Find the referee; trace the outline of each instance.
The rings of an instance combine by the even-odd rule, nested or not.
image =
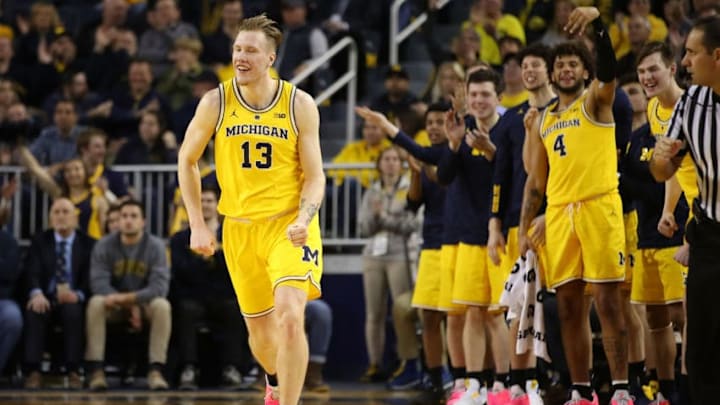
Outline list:
[[[658,139],[650,166],[650,170],[657,181],[668,180],[678,168],[684,155],[690,150],[696,167],[700,194],[693,204],[694,220],[688,225],[686,233],[690,246],[689,273],[687,283],[687,347],[686,360],[693,404],[720,404],[720,302],[717,298],[720,279],[720,145],[717,138],[720,127],[720,17],[713,16],[700,19],[695,23],[686,40],[686,53],[682,61],[691,76],[693,85],[687,89],[675,107],[666,137]]]

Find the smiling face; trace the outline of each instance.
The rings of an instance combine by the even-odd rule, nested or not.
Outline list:
[[[87,176],[86,171],[84,165],[82,161],[78,159],[74,159],[65,163],[63,170],[63,177],[68,187],[82,187],[87,185]]]
[[[499,105],[499,97],[496,91],[495,86],[492,82],[484,81],[485,82],[474,83],[472,82],[468,84],[467,94],[466,98],[469,112],[478,119],[482,121],[488,119],[494,114],[496,113],[497,106]]]
[[[549,79],[548,76],[548,71],[546,61],[540,57],[532,55],[528,55],[523,58],[521,66],[521,74],[524,87],[529,91],[535,91],[547,85]]]
[[[242,31],[238,33],[233,46],[232,60],[235,71],[235,79],[239,85],[246,85],[260,79],[268,74],[268,70],[275,60],[276,56],[273,41],[266,36],[262,31]]]
[[[445,121],[445,112],[439,111],[430,111],[426,114],[425,123],[425,128],[428,134],[428,137],[432,144],[437,144],[445,142],[446,138],[444,127]]]
[[[638,79],[648,98],[656,96],[671,88],[672,83],[676,68],[674,63],[667,65],[658,51],[645,57],[638,63],[637,68]]]
[[[584,82],[589,78],[589,73],[585,67],[580,57],[576,55],[558,55],[555,59],[553,69],[553,81],[559,92],[567,94],[573,94],[579,92],[584,86]]]

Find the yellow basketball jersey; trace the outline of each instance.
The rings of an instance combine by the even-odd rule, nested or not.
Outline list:
[[[648,108],[647,112],[648,120],[652,134],[657,137],[666,135],[669,123],[673,112],[674,106],[669,108],[663,107],[656,96],[648,101]],[[687,153],[683,159],[676,175],[678,181],[689,205],[692,206],[692,200],[699,195],[697,183],[695,166],[690,153]]]
[[[255,220],[263,219],[298,208],[303,179],[298,150],[298,134],[293,110],[296,88],[288,82],[278,81],[276,94],[269,106],[259,110],[252,107],[244,101],[233,78],[219,85],[222,103],[215,135],[215,161],[218,183],[221,189],[221,197],[217,208],[221,214],[231,217]]]
[[[549,173],[546,193],[549,205],[558,205],[581,201],[617,190],[618,185],[617,170],[617,160],[614,123],[598,123],[590,118],[584,107],[587,91],[563,111],[557,111],[557,102],[545,109],[541,123],[541,136],[548,155]]]

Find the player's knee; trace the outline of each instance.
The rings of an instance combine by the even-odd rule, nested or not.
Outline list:
[[[281,333],[288,339],[294,339],[301,335],[304,336],[304,319],[302,311],[299,311],[295,309],[287,309],[289,310],[282,311],[278,313],[279,327]]]
[[[657,305],[655,306],[648,306],[647,315],[648,325],[650,329],[661,329],[667,326],[670,322],[670,315],[667,306],[661,305]]]

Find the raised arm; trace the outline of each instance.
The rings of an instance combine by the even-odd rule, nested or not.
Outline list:
[[[202,214],[201,203],[201,191],[200,174],[198,163],[210,139],[214,133],[220,111],[219,89],[215,89],[208,92],[203,96],[187,129],[183,143],[178,154],[178,179],[182,197],[188,216],[189,225],[191,230],[191,249],[206,256],[213,255],[215,248],[215,236],[207,227]]]
[[[35,157],[25,145],[22,145],[17,148],[21,164],[26,167],[33,177],[35,177],[38,183],[39,187],[53,198],[61,197],[63,191],[47,170],[43,168]]]
[[[322,165],[322,160],[319,137],[319,113],[314,101],[311,96],[298,89],[294,106],[296,121],[299,133],[298,138],[298,149],[300,162],[304,176],[304,181],[301,192],[298,216],[294,223],[288,227],[288,237],[295,247],[303,246],[307,240],[307,228],[318,212],[324,196],[326,180]]]

